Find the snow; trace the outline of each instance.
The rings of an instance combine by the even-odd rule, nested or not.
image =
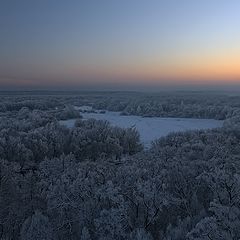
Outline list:
[[[110,122],[114,126],[118,126],[124,128],[135,127],[139,131],[141,140],[146,147],[150,146],[151,142],[154,140],[167,135],[172,132],[187,131],[185,130],[208,129],[222,127],[223,121],[216,120],[210,119],[202,119],[180,118],[170,118],[150,117],[130,116],[126,116],[120,115],[120,112],[114,112],[106,111],[106,114],[94,113],[88,113],[86,112],[81,114],[85,120],[93,118],[97,120],[106,120]],[[75,120],[67,120],[59,122],[70,128],[74,126]]]
[[[91,106],[84,106],[86,105],[78,107],[76,106],[74,107],[75,109],[80,111],[81,112],[89,112],[93,110]]]
[[[74,127],[74,125],[76,121],[76,119],[70,119],[68,120],[61,120],[58,122],[62,125],[67,126],[65,127],[70,128]]]

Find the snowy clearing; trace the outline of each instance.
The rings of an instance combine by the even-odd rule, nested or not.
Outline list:
[[[92,118],[98,120],[106,120],[110,122],[114,126],[118,126],[124,128],[135,127],[139,131],[141,140],[145,146],[145,147],[149,147],[152,141],[167,135],[172,132],[187,131],[185,130],[208,129],[222,127],[223,121],[216,120],[210,119],[201,119],[179,118],[168,118],[152,117],[130,116],[124,116],[120,115],[120,112],[114,112],[106,111],[106,114],[96,113],[81,113],[83,120],[91,119]],[[69,120],[60,121],[60,123],[70,128],[73,127],[76,120],[73,119]]]

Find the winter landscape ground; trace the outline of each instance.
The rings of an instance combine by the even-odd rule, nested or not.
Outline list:
[[[0,239],[39,239],[63,240],[67,239],[80,240],[100,239],[137,240],[207,240],[211,239],[236,240],[240,237],[240,115],[240,97],[236,95],[195,92],[142,93],[131,92],[1,92],[0,104]]]
[[[180,132],[190,130],[197,130],[210,129],[222,127],[223,121],[219,120],[209,119],[180,118],[170,118],[150,117],[146,117],[136,116],[132,115],[128,116],[121,115],[121,112],[116,112],[101,110],[104,112],[99,111],[91,112],[85,112],[81,114],[84,120],[93,119],[107,121],[113,126],[117,126],[123,128],[136,128],[140,135],[140,139],[146,148],[150,147],[151,142],[159,138],[167,135],[173,132]],[[73,127],[76,121],[77,120],[72,119],[60,121],[60,123],[68,127]]]

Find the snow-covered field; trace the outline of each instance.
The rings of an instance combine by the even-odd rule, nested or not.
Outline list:
[[[81,113],[84,119],[89,119],[93,118],[99,120],[105,120],[109,121],[112,125],[121,127],[123,128],[136,127],[140,134],[141,140],[147,148],[151,143],[152,141],[168,134],[171,132],[176,132],[189,130],[200,129],[209,129],[213,128],[222,127],[223,121],[214,120],[210,119],[200,119],[178,118],[169,118],[151,117],[129,116],[123,116],[118,112],[112,112],[106,111],[106,114],[96,113]],[[68,120],[62,121],[60,122],[68,127],[73,127],[75,122],[74,118],[73,120]]]

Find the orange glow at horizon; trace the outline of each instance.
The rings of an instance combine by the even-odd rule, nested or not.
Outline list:
[[[120,80],[125,83],[130,82],[137,82],[142,83],[146,82],[153,83],[181,83],[181,82],[193,84],[198,83],[198,84],[217,83],[223,84],[234,83],[240,83],[240,50],[236,51],[224,51],[217,53],[211,53],[199,55],[177,56],[167,59],[158,58],[146,59],[141,58],[136,60],[123,63],[113,63],[112,65],[88,66],[77,67],[71,68],[71,73],[77,77],[78,75],[82,78],[99,80],[99,78],[108,80],[115,79]]]

